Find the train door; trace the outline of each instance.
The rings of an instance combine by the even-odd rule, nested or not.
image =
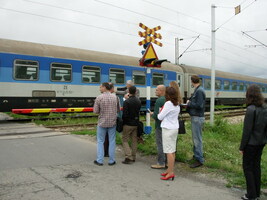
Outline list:
[[[183,99],[184,96],[184,77],[182,73],[177,73],[176,78],[176,80],[180,88],[180,91]]]
[[[191,79],[191,75],[189,75],[188,78],[188,95],[189,99],[194,92],[194,87],[192,86]]]

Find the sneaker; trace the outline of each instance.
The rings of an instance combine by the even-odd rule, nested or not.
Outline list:
[[[154,164],[156,165],[151,165],[151,168],[154,169],[165,169],[165,165]]]
[[[248,200],[248,197],[246,195],[246,194],[242,196],[241,199],[244,200]]]
[[[99,166],[103,166],[103,163],[100,163],[96,160],[94,160],[94,164]]]
[[[259,200],[260,198],[259,197],[250,199],[247,197],[247,194],[244,195],[240,198],[243,200]]]
[[[116,161],[112,162],[114,163],[108,163],[109,166],[112,166],[116,164]]]
[[[198,161],[195,161],[194,163],[190,165],[190,168],[195,168],[199,167],[203,165],[204,164]]]

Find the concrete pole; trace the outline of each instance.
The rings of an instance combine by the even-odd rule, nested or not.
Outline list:
[[[211,6],[211,42],[212,46],[211,65],[211,89],[210,106],[210,124],[213,125],[214,123],[214,114],[215,96],[215,34],[216,30],[215,29],[215,9],[216,7],[213,3]]]
[[[175,64],[178,65],[179,65],[179,38],[175,38]]]
[[[148,66],[147,68],[146,81],[147,88],[146,89],[147,96],[146,103],[146,110],[150,109],[151,99],[150,101],[151,97],[151,94],[150,96],[151,90],[151,70]],[[152,130],[152,127],[150,125],[150,114],[147,110],[146,114],[146,121],[145,132],[146,134],[150,134]]]

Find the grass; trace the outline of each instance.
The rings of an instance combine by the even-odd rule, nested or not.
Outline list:
[[[221,117],[216,117],[214,126],[212,126],[208,123],[205,124],[205,128],[203,134],[203,145],[204,149],[205,165],[208,171],[214,172],[214,169],[216,169],[218,174],[222,175],[226,178],[228,182],[227,186],[238,186],[245,187],[245,180],[243,175],[242,166],[242,156],[239,152],[239,147],[241,139],[242,133],[242,124],[229,124],[226,120]],[[188,134],[180,136],[179,139],[176,157],[184,162],[192,157],[192,151],[191,132],[188,124],[187,130]],[[265,148],[262,157],[262,188],[267,188],[267,153]]]
[[[239,148],[242,132],[243,124],[229,124],[226,120],[219,116],[216,116],[215,119],[214,126],[211,126],[209,123],[205,123],[205,126],[203,134],[203,140],[205,163],[205,167],[203,167],[201,171],[208,173],[215,173],[226,178],[227,182],[226,186],[230,187],[234,186],[239,187],[245,187],[245,181],[242,169],[242,157],[239,152]],[[192,158],[193,153],[192,152],[192,142],[190,126],[189,120],[186,124],[187,133],[183,135],[179,135],[178,139],[178,143],[176,157],[179,161],[184,162]],[[138,150],[144,155],[157,155],[157,148],[156,148],[154,131],[149,135],[144,135],[144,144],[138,144]],[[267,188],[267,148],[265,148],[262,157],[262,188]],[[97,131],[93,130],[86,130],[82,131],[77,131],[71,132],[74,134],[82,134],[95,135]],[[121,134],[117,134],[116,140],[117,144],[122,144],[121,139]]]

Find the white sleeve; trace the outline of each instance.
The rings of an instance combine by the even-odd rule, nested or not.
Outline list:
[[[165,103],[163,108],[159,114],[158,113],[158,118],[159,120],[163,120],[164,117],[171,111],[170,106],[170,102],[169,101]]]

